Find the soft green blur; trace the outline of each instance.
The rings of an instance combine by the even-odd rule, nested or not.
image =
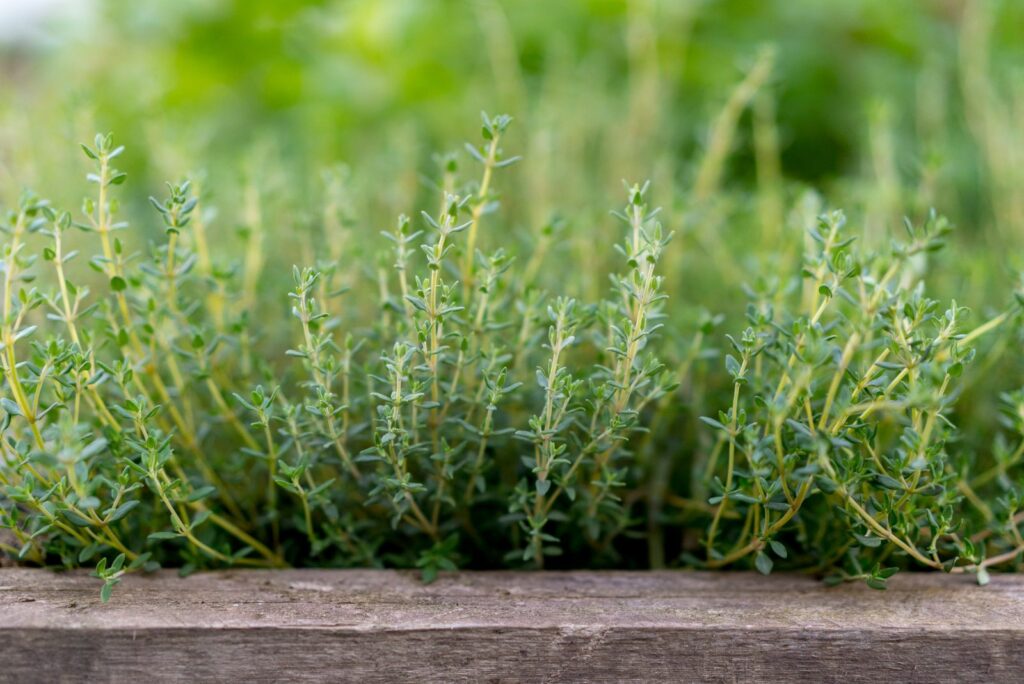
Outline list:
[[[269,144],[300,169],[341,161],[373,172],[393,158],[425,168],[429,153],[458,146],[474,126],[478,110],[507,111],[519,119],[519,136],[573,166],[573,177],[558,176],[557,195],[573,197],[617,187],[619,177],[652,174],[668,166],[671,180],[686,188],[712,119],[762,44],[778,51],[771,88],[778,119],[783,175],[824,189],[886,179],[911,189],[928,177],[944,211],[971,226],[993,222],[984,136],[992,126],[977,109],[1019,107],[1023,48],[1013,28],[1024,24],[1024,7],[1012,2],[979,3],[965,22],[966,3],[953,1],[817,0],[636,1],[584,0],[550,3],[528,1],[356,0],[343,1],[181,0],[173,3],[106,0],[97,3],[95,21],[70,32],[57,48],[7,54],[4,72],[4,195],[25,176],[36,183],[65,152],[57,143],[74,142],[97,129],[113,129],[133,150],[133,166],[158,176],[238,160],[255,145]],[[753,143],[745,121],[740,126],[725,185],[731,187],[753,182]],[[306,172],[288,182],[306,190],[315,174]],[[382,188],[390,180],[380,177],[365,181]]]

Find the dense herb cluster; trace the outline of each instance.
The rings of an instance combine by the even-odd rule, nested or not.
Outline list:
[[[720,315],[673,323],[668,298],[695,298],[700,293],[669,290],[664,259],[672,246],[645,184],[628,186],[614,271],[603,300],[585,301],[568,281],[565,293],[542,291],[537,276],[543,268],[587,269],[589,264],[557,265],[548,252],[559,239],[557,220],[537,237],[532,254],[518,257],[491,228],[501,170],[517,162],[501,146],[511,118],[484,116],[482,146],[467,146],[475,180],[462,178],[455,156],[441,159],[436,206],[416,219],[400,216],[374,259],[348,260],[353,228],[340,207],[338,175],[328,175],[320,261],[292,271],[290,347],[270,355],[262,337],[282,338],[286,321],[257,295],[267,256],[257,210],[241,256],[215,253],[207,236],[213,214],[192,182],[169,185],[166,198],[151,200],[166,239],[144,252],[134,252],[117,204],[125,175],[113,166],[124,150],[104,135],[85,147],[94,192],[74,214],[28,193],[4,218],[3,413],[0,507],[3,552],[28,563],[94,567],[106,597],[123,572],[157,567],[416,566],[427,579],[456,566],[661,565],[673,558],[705,568],[752,564],[766,574],[778,563],[880,587],[900,567],[976,573],[983,582],[989,567],[1018,562],[1024,550],[1020,493],[1011,478],[1024,456],[1024,393],[1006,395],[1006,427],[987,454],[961,449],[951,415],[958,392],[977,366],[973,345],[985,335],[1005,335],[1012,347],[1018,303],[987,322],[972,323],[965,308],[928,299],[922,276],[950,226],[934,214],[899,242],[874,251],[861,251],[841,212],[825,213],[809,232],[802,262],[798,245],[778,244],[779,258],[747,277],[749,327],[735,338],[719,334]],[[721,410],[698,429],[680,417],[695,402],[708,414],[721,398]],[[690,472],[683,491],[668,474],[672,467]]]
[[[913,259],[940,248],[949,224],[933,214],[921,229],[907,224],[908,241],[876,254],[861,255],[851,250],[855,238],[845,235],[845,216],[833,211],[811,230],[812,248],[802,267],[802,287],[786,292],[783,281],[760,281],[747,312],[750,325],[739,340],[729,337],[733,353],[724,357],[734,385],[732,406],[715,417],[701,419],[720,433],[709,474],[720,451],[726,452],[725,478],[714,480],[716,510],[706,540],[710,567],[722,566],[754,554],[757,568],[766,573],[773,567],[772,555],[786,559],[790,550],[779,539],[793,520],[799,552],[820,571],[839,570],[835,578],[858,577],[879,588],[897,568],[883,565],[893,551],[907,556],[920,566],[951,571],[975,571],[984,582],[985,567],[1017,557],[1022,552],[1016,529],[1017,501],[1006,501],[1000,513],[1011,537],[993,546],[976,545],[964,530],[955,510],[965,494],[972,493],[970,476],[954,457],[956,428],[948,418],[964,368],[975,358],[970,341],[1006,318],[1005,314],[979,329],[963,334],[967,311],[953,301],[945,307],[927,297]],[[716,536],[725,515],[734,508],[742,513],[743,524],[724,546]],[[987,559],[986,550],[999,554]]]

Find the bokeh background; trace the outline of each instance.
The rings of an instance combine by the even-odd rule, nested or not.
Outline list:
[[[1019,230],[1019,207],[1006,206],[996,195],[1004,187],[1020,186],[1022,84],[1024,5],[1009,1],[902,0],[575,0],[545,4],[524,0],[182,0],[171,2],[107,0],[3,0],[0,11],[1,181],[5,200],[25,184],[60,192],[73,145],[96,130],[113,130],[130,148],[129,170],[147,186],[201,167],[222,175],[239,170],[247,157],[263,155],[294,191],[316,193],[314,167],[347,162],[358,187],[369,186],[373,197],[416,191],[416,175],[430,172],[431,154],[457,148],[475,133],[478,110],[507,111],[520,121],[510,145],[527,156],[519,181],[531,185],[530,206],[516,209],[524,222],[540,220],[555,194],[566,213],[618,189],[620,178],[650,176],[661,182],[662,197],[691,187],[716,115],[763,45],[775,47],[775,65],[764,89],[777,130],[781,176],[791,184],[819,189],[829,198],[875,205],[897,215],[934,202],[975,238],[981,231]],[[755,141],[750,121],[739,121],[722,183],[726,190],[756,184]]]
[[[596,181],[647,171],[671,157],[673,182],[684,182],[718,109],[762,45],[773,45],[778,55],[772,79],[783,175],[823,188],[858,176],[870,181],[883,172],[879,146],[891,145],[892,173],[903,183],[934,173],[947,210],[977,223],[992,220],[984,189],[991,122],[983,111],[1002,110],[1009,125],[1020,111],[1024,8],[1016,2],[915,1],[581,0],[544,4],[519,0],[369,0],[363,1],[183,0],[174,3],[112,0],[4,0],[0,21],[5,125],[4,174],[37,180],[38,170],[13,167],[9,137],[28,134],[51,150],[99,125],[133,144],[138,169],[164,171],[158,152],[144,146],[186,143],[180,154],[191,164],[236,157],[264,137],[300,163],[364,162],[441,151],[467,135],[480,109],[513,113],[523,137],[543,138],[568,165],[590,154]],[[729,184],[752,181],[753,142],[740,130],[729,172]]]

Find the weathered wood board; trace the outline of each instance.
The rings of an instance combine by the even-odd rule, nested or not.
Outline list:
[[[802,576],[680,572],[492,572],[448,574],[429,586],[421,584],[415,574],[389,571],[230,571],[179,578],[171,572],[125,578],[109,604],[100,603],[98,582],[81,573],[60,574],[28,569],[0,569],[0,682],[277,681],[429,682],[579,681],[1024,682],[1024,576],[995,575],[987,587],[976,586],[969,577],[902,573],[884,593],[858,585],[830,588]]]

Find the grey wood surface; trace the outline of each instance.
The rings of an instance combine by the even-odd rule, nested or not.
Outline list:
[[[228,571],[181,578],[170,572],[127,577],[108,605],[100,603],[98,582],[81,573],[61,574],[29,569],[1,569],[0,574],[0,682],[217,681],[246,682],[281,681],[424,682],[581,681],[1024,682],[1024,576],[997,575],[983,588],[968,577],[901,573],[884,593],[858,585],[830,588],[802,576],[680,572],[462,573],[445,575],[432,585],[421,585],[415,574],[389,571]]]

